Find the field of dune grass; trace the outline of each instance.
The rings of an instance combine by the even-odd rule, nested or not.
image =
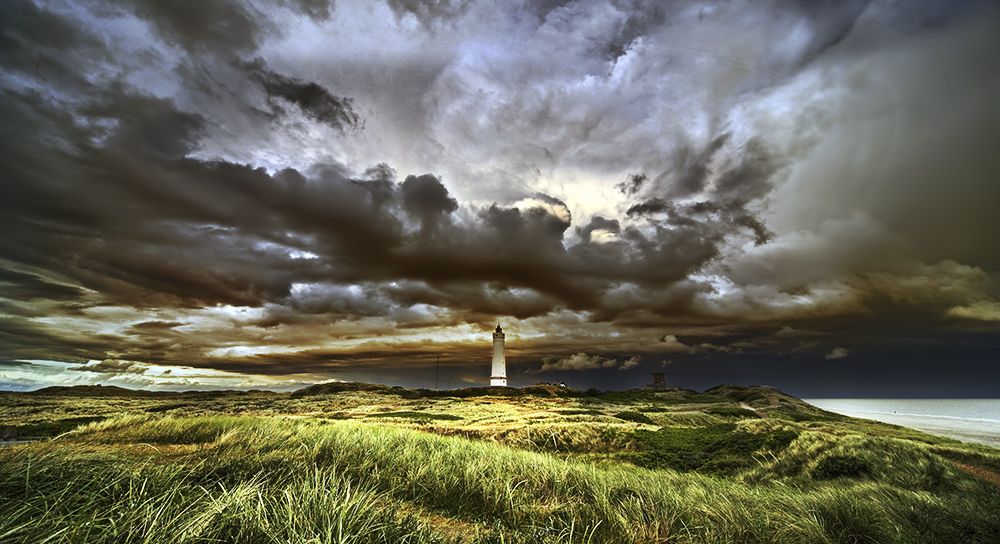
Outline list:
[[[968,470],[972,466],[989,475],[1000,471],[1000,451],[870,422],[837,417],[773,391],[752,399],[752,390],[738,389],[712,394],[554,395],[434,397],[338,390],[314,395],[261,397],[252,414],[244,406],[223,411],[219,397],[180,402],[175,398],[82,424],[54,438],[0,450],[0,542],[261,542],[413,542],[658,542],[891,543],[950,542],[993,543],[1000,532],[1000,487]],[[89,397],[76,405],[100,405],[100,398]],[[59,401],[34,399],[35,407]],[[94,417],[79,409],[72,417]]]

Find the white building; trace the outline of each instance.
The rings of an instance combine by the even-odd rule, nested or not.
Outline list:
[[[505,335],[502,330],[499,322],[493,334],[493,354],[490,386],[507,387],[505,355],[505,347],[504,343]]]

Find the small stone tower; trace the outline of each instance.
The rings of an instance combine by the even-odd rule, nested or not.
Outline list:
[[[505,335],[499,323],[498,323],[493,335],[493,353],[490,386],[507,387],[505,355]]]

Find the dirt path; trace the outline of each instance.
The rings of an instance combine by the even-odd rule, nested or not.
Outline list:
[[[429,526],[436,532],[446,538],[466,542],[467,538],[489,533],[489,528],[483,524],[454,517],[442,515],[413,503],[403,503],[398,511],[401,516],[414,515]]]
[[[761,412],[744,402],[740,402],[739,404],[741,408],[753,411],[761,418],[767,418],[769,414]]]
[[[961,463],[953,462],[957,467],[967,472],[992,483],[1000,487],[1000,474],[981,468],[963,464]]]

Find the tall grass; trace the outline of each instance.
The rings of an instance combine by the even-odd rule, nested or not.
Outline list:
[[[262,472],[236,480],[207,477],[204,464],[171,463],[162,465],[151,458],[138,459],[107,452],[48,447],[2,452],[0,478],[3,500],[0,504],[0,543],[52,543],[126,542],[130,543],[285,542],[359,543],[442,542],[412,517],[399,516],[396,504],[368,484],[346,478],[331,469],[316,467],[276,475]]]
[[[780,452],[757,455],[758,466],[737,480],[620,465],[608,467],[562,460],[549,454],[512,449],[492,443],[361,423],[227,417],[188,418],[125,416],[90,425],[53,442],[0,451],[0,542],[442,542],[453,540],[488,542],[771,542],[832,543],[987,542],[1000,532],[1000,489],[966,475],[918,443],[861,436],[835,437],[807,430]],[[857,456],[872,467],[862,478],[815,479],[811,473],[822,460],[834,455]]]

